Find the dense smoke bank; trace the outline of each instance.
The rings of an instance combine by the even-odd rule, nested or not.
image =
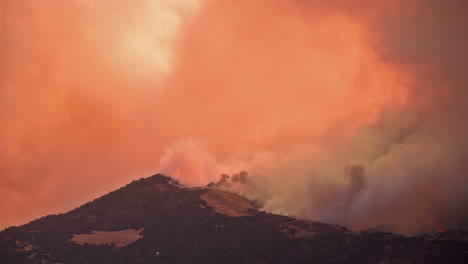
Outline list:
[[[431,231],[437,226],[444,228],[468,228],[467,124],[465,103],[468,69],[467,2],[460,0],[366,1],[304,1],[300,0],[214,1],[26,1],[7,0],[0,4],[2,37],[0,44],[0,122],[0,194],[1,226],[20,223],[43,214],[68,209],[145,173],[158,169],[188,185],[210,185],[239,192],[254,200],[267,211],[344,225],[357,229],[378,228],[408,234]]]

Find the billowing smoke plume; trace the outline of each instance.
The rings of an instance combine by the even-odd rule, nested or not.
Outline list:
[[[168,143],[179,138],[180,134],[172,133],[167,122],[157,121],[164,111],[159,94],[164,88],[163,82],[174,69],[178,39],[182,25],[196,13],[200,5],[195,1],[149,0],[130,1],[124,0],[103,1],[85,0],[48,0],[44,1],[26,0],[8,0],[0,2],[0,195],[0,228],[13,224],[18,224],[46,214],[62,212],[126,183],[131,179],[149,175],[156,170],[156,163]]]
[[[199,1],[5,1],[0,5],[5,18],[0,26],[6,30],[0,45],[0,104],[1,136],[0,185],[2,225],[17,223],[41,214],[70,208],[92,197],[157,168],[189,185],[215,185],[242,193],[262,205],[265,210],[364,229],[378,227],[409,234],[428,231],[435,225],[445,228],[466,228],[468,223],[467,126],[464,121],[468,63],[467,2],[460,0],[367,1],[319,0]]]
[[[178,142],[167,148],[165,153],[160,160],[161,173],[175,178],[187,185],[203,185],[212,180],[216,179],[222,170],[218,167],[218,163],[215,158],[196,142],[191,139],[186,139]]]

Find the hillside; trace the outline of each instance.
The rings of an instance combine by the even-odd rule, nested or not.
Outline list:
[[[148,178],[140,179],[64,214],[46,216],[22,226],[8,228],[0,232],[0,263],[63,263],[67,264],[84,263],[290,263],[468,263],[468,234],[463,231],[448,231],[438,234],[410,237],[381,232],[353,232],[344,227],[303,220],[262,212],[249,201],[238,195],[214,188],[188,188],[180,185],[171,178],[158,174]]]

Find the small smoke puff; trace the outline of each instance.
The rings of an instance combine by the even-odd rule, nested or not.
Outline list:
[[[163,174],[173,177],[181,182],[182,184],[190,186],[198,186],[206,184],[206,183],[217,179],[219,174],[220,174],[216,159],[199,143],[191,139],[183,139],[166,148],[165,153],[161,158],[159,162],[160,170]]]
[[[216,182],[211,182],[206,186],[211,187],[225,187],[227,188],[231,186],[231,184],[229,182],[230,176],[226,174],[221,174],[221,175],[220,179]]]
[[[245,183],[247,176],[248,178],[248,173],[245,171],[240,171],[242,172],[233,175],[231,181],[235,183],[239,182],[240,184]]]
[[[351,192],[353,194],[358,192],[364,187],[365,183],[365,167],[362,165],[356,164],[352,164],[354,165],[349,165],[345,166],[345,178],[349,181]]]
[[[232,187],[233,183],[239,185],[237,186],[246,184],[247,176],[248,178],[248,174],[245,170],[240,172],[232,175],[232,178],[230,175],[226,174],[222,174],[217,182],[212,182],[208,184],[208,187],[214,187],[212,186],[219,187],[223,187],[228,188]]]

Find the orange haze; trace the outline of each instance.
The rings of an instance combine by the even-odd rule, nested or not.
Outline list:
[[[350,226],[357,229],[380,228],[410,234],[427,231],[436,225],[445,228],[465,227],[468,222],[466,156],[468,127],[464,124],[467,66],[466,2],[456,0],[358,1],[352,5],[343,0],[322,1],[288,0],[170,0],[108,1],[86,0],[60,1],[7,0],[0,3],[0,60],[0,223],[0,227],[21,224],[45,214],[63,212],[132,180],[160,171],[188,185],[204,185],[219,178],[221,173],[249,172],[248,189],[235,189],[261,202],[268,211]]]

